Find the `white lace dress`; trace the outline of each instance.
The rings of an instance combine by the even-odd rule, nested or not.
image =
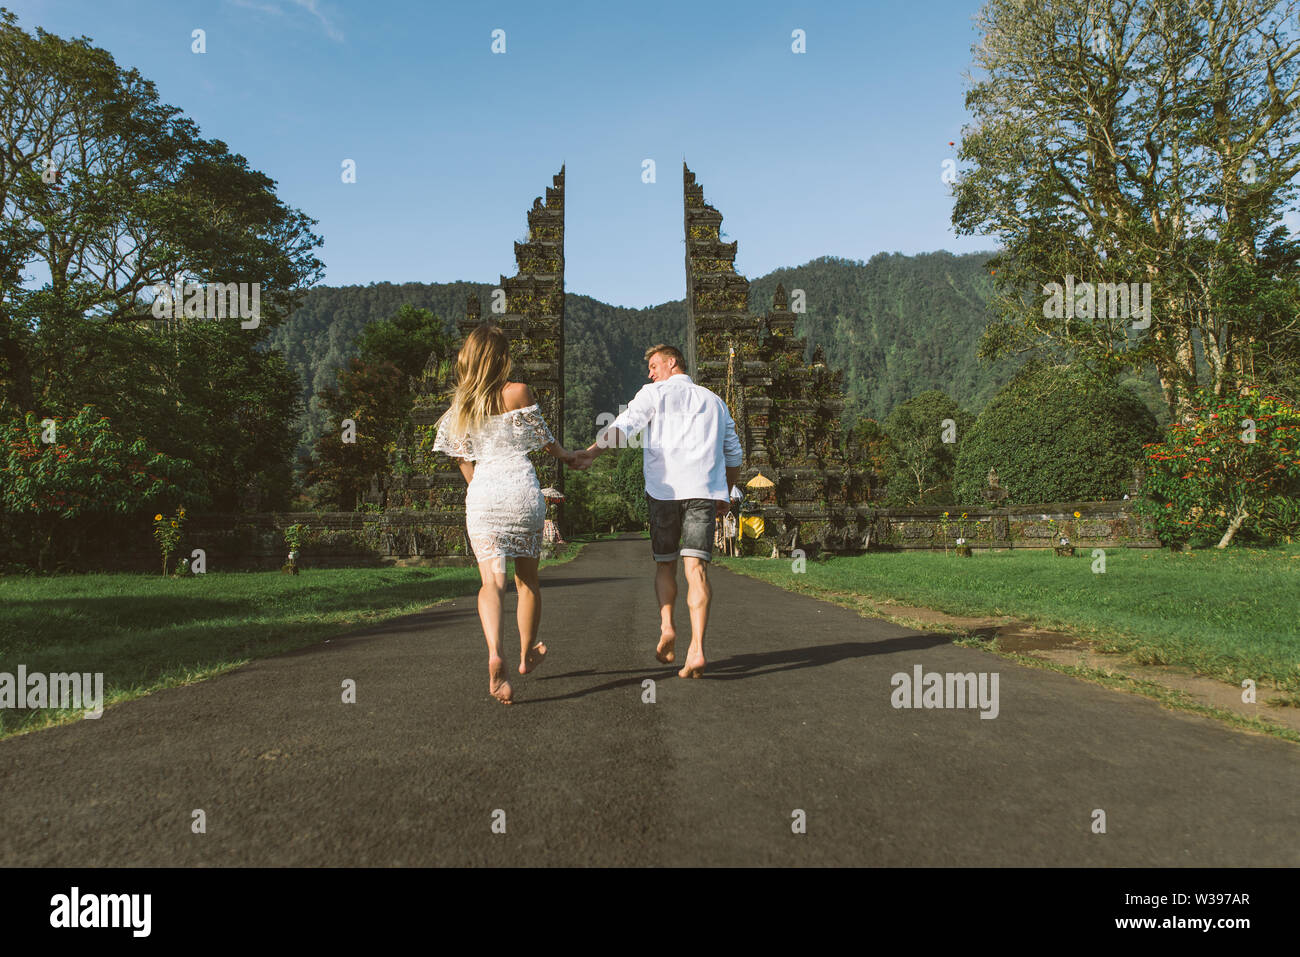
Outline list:
[[[547,504],[528,453],[549,445],[554,439],[537,404],[492,417],[480,428],[465,436],[449,436],[440,427],[432,447],[453,457],[475,461],[474,475],[466,491],[466,521],[468,537],[477,561],[500,557],[539,558]]]

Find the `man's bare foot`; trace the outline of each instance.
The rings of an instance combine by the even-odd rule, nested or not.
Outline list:
[[[512,704],[512,689],[505,677],[505,671],[504,662],[498,658],[490,658],[489,662],[490,682],[489,690],[492,695],[504,704]]]
[[[666,664],[671,663],[675,660],[675,643],[676,637],[675,633],[661,633],[655,654],[657,659],[662,663]]]
[[[685,666],[677,672],[680,678],[697,678],[701,677],[703,670],[707,663],[706,659],[701,654],[697,657],[692,657],[688,656]]]
[[[547,648],[545,644],[541,642],[535,642],[529,649],[519,667],[519,674],[527,674],[536,669],[544,659],[547,652]]]

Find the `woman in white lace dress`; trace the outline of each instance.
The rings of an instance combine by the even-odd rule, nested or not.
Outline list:
[[[507,558],[514,558],[518,603],[517,617],[520,634],[520,674],[530,673],[546,655],[546,646],[536,640],[541,611],[538,570],[546,503],[528,452],[541,448],[571,466],[574,454],[556,443],[527,384],[507,381],[511,366],[506,335],[498,326],[480,325],[471,332],[457,357],[457,386],[448,412],[439,420],[433,448],[455,458],[468,484],[466,499],[466,527],[482,580],[477,606],[489,651],[490,693],[504,703],[511,704],[512,694],[503,659],[502,610]]]

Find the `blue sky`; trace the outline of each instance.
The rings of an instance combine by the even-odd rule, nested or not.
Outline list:
[[[278,183],[280,198],[318,221],[327,283],[494,281],[515,272],[512,241],[525,238],[527,209],[566,163],[566,289],[622,306],[651,305],[684,296],[681,163],[685,157],[739,248],[737,268],[751,278],[824,255],[866,260],[878,252],[971,251],[993,249],[992,239],[952,234],[950,193],[940,174],[967,117],[963,104],[977,1],[796,3],[767,2],[614,4],[609,2],[427,3],[390,0],[2,0],[30,33],[38,26],[63,37],[83,36],[156,83],[159,95]],[[341,182],[343,160],[356,160],[357,183]],[[791,52],[793,30],[805,30],[807,53]],[[491,53],[494,29],[505,30],[505,54]],[[656,163],[657,183],[641,182],[645,158]],[[205,30],[206,54],[190,50],[195,29]]]

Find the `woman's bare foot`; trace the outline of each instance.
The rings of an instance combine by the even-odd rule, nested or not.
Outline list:
[[[671,663],[675,660],[675,649],[674,651],[676,637],[675,633],[661,633],[655,654],[657,659],[662,663],[666,664]]]
[[[512,689],[505,677],[505,671],[504,662],[499,658],[490,658],[489,662],[490,682],[489,690],[492,695],[504,704],[512,704]]]
[[[523,660],[519,666],[519,674],[527,674],[536,669],[544,659],[547,653],[547,648],[545,644],[541,642],[535,642],[528,650]]]
[[[697,678],[701,677],[703,670],[707,663],[702,654],[697,657],[693,657],[689,656],[684,667],[678,673],[679,677],[686,678]]]

